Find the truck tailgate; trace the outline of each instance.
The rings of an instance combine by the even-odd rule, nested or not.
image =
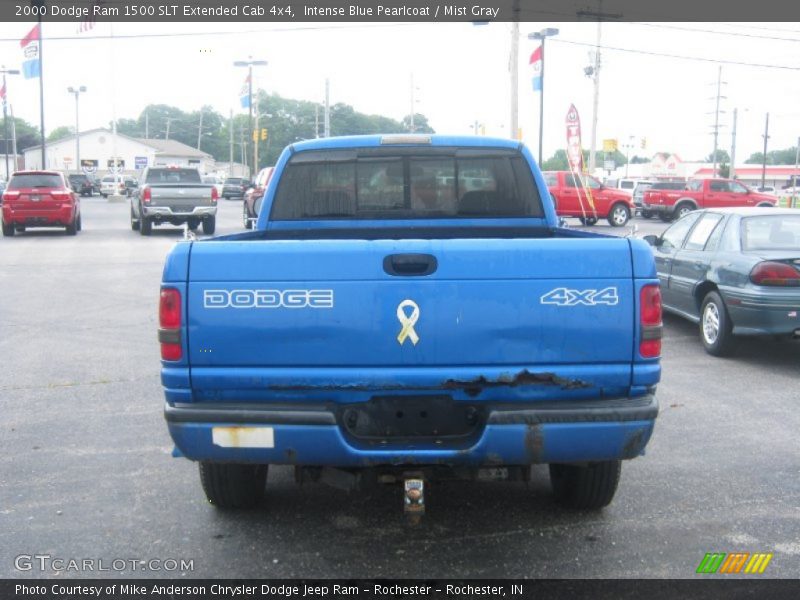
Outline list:
[[[446,381],[522,378],[532,384],[540,377],[567,388],[595,387],[620,388],[630,385],[635,308],[630,251],[627,240],[589,239],[569,239],[225,241],[193,244],[190,263],[187,314],[189,354],[194,391],[217,399],[214,389],[241,399],[271,391],[336,386],[369,388],[446,387]],[[386,257],[436,257],[435,270],[428,275],[400,275],[387,273]]]

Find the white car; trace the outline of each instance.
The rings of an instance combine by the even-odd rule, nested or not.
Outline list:
[[[211,175],[207,175],[202,177],[202,182],[208,184],[213,184],[217,190],[218,196],[221,197],[222,195],[222,191],[224,180],[215,176]]]
[[[102,178],[100,184],[100,193],[104,198],[110,195],[125,195],[125,186],[122,175],[107,175]]]

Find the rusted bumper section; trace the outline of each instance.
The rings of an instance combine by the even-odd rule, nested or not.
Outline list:
[[[319,405],[302,407],[289,405],[274,406],[212,405],[166,405],[165,414],[171,435],[180,454],[193,460],[347,467],[361,467],[383,465],[414,465],[491,466],[562,462],[569,463],[634,458],[642,453],[652,433],[658,410],[655,395],[650,394],[635,398],[623,398],[592,401],[513,404],[487,406],[487,419],[482,429],[467,441],[432,437],[392,439],[362,443],[352,438],[338,421],[334,409]]]

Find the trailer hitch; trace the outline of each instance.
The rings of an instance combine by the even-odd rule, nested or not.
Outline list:
[[[421,518],[425,512],[424,481],[422,473],[406,473],[403,478],[404,482],[404,511],[408,525],[415,526],[421,522]]]

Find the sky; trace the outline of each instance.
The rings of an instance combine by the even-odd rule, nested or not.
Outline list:
[[[208,104],[224,115],[240,110],[238,96],[247,70],[233,66],[234,60],[261,59],[269,64],[256,70],[255,85],[283,97],[323,102],[326,77],[330,82],[330,102],[351,104],[358,111],[400,119],[410,112],[412,73],[416,112],[424,114],[437,133],[472,134],[474,122],[485,126],[486,135],[510,137],[510,71],[511,23],[428,23],[203,23],[100,23],[87,33],[78,33],[76,23],[44,23],[45,130],[75,125],[75,102],[67,86],[88,86],[80,101],[81,130],[108,125],[112,118],[136,118],[148,103],[171,104],[189,112]],[[635,145],[630,154],[651,156],[658,151],[673,151],[685,160],[701,160],[711,153],[717,76],[722,65],[722,91],[719,146],[730,153],[733,109],[738,108],[736,146],[737,164],[762,148],[766,115],[769,111],[769,150],[795,146],[800,135],[800,23],[603,23],[597,148],[606,137]],[[598,29],[595,23],[520,23],[518,107],[523,139],[537,154],[540,94],[532,92],[529,56],[538,44],[526,36],[545,27],[559,28],[559,34],[546,42],[544,152],[546,158],[565,146],[565,114],[573,102],[581,115],[584,148],[589,149],[594,85],[583,69],[591,64]],[[9,98],[16,116],[39,125],[39,80],[8,76]],[[0,23],[0,61],[8,68],[20,68],[23,55],[18,43],[34,23]]]

